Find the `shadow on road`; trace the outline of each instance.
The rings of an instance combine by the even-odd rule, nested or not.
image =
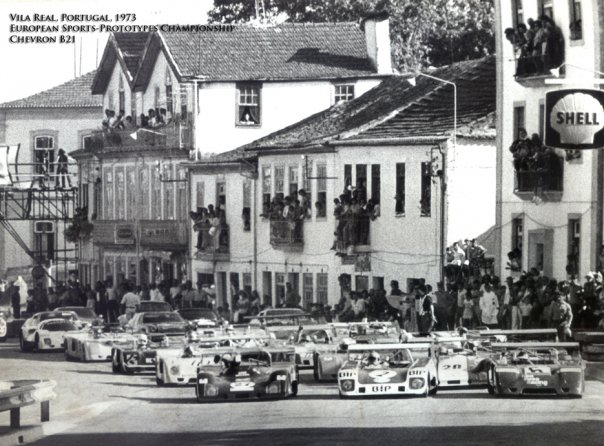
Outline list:
[[[180,445],[178,446],[244,444],[248,446],[272,444],[303,445],[402,444],[403,440],[405,445],[428,444],[435,446],[472,444],[477,445],[512,444],[543,446],[578,444],[589,445],[601,444],[602,422],[595,420],[583,420],[578,422],[525,424],[521,425],[474,426],[414,427],[386,428],[356,428],[352,427],[332,428],[298,428],[264,429],[260,426],[253,430],[231,430],[227,432],[182,432],[150,433],[146,432],[83,434],[61,434],[44,438],[29,444],[40,446],[71,446],[92,445],[149,446]]]

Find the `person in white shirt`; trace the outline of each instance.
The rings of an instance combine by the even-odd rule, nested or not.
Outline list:
[[[150,292],[149,293],[150,297],[150,301],[164,301],[164,297],[162,293],[158,290],[156,284],[152,283],[149,288],[150,288]]]
[[[125,284],[126,292],[122,298],[121,303],[122,307],[124,308],[124,312],[126,315],[131,317],[136,311],[137,308],[140,304],[140,298],[137,294],[132,291],[132,287],[128,284]]]
[[[481,312],[481,318],[482,324],[490,328],[495,328],[498,322],[497,317],[499,309],[499,304],[497,296],[493,291],[490,283],[486,283],[484,286],[484,290],[479,300],[479,304]]]

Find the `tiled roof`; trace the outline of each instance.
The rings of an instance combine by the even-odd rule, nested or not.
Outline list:
[[[246,151],[241,148],[237,148],[226,152],[205,157],[200,160],[190,163],[191,166],[198,165],[202,166],[206,165],[225,164],[246,161],[250,163],[254,161],[258,153],[251,151]]]
[[[453,87],[423,76],[416,76],[416,86],[412,86],[406,78],[410,76],[399,76],[386,79],[365,94],[351,101],[338,104],[285,128],[242,147],[245,150],[270,149],[284,149],[309,146],[338,141],[358,141],[364,139],[379,139],[441,137],[446,138],[452,133],[453,121]],[[458,93],[458,129],[465,129],[480,121],[491,122],[484,118],[495,111],[495,58],[488,57],[477,60],[457,63],[432,71],[430,75],[457,83]]]
[[[25,98],[12,101],[0,104],[0,109],[29,108],[51,108],[90,107],[102,107],[102,98],[91,94],[91,88],[92,82],[95,76],[95,70],[86,74],[71,80],[63,84]]]
[[[170,53],[183,76],[202,76],[210,80],[250,80],[328,78],[349,77],[374,75],[375,71],[367,56],[365,35],[356,23],[319,23],[315,24],[287,23],[278,26],[270,27],[256,27],[248,25],[236,25],[233,31],[217,32],[161,32]]]
[[[122,54],[125,64],[133,78],[136,74],[139,63],[144,51],[145,45],[150,34],[146,32],[129,32],[131,33],[122,32],[113,34],[118,47]]]

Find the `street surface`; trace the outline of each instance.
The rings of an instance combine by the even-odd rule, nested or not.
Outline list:
[[[298,397],[275,401],[247,401],[205,404],[196,404],[194,388],[157,388],[153,375],[112,375],[110,363],[65,362],[63,353],[21,353],[13,339],[5,344],[0,344],[0,380],[42,378],[55,380],[57,397],[51,404],[51,422],[41,423],[39,405],[23,408],[21,416],[23,428],[17,431],[9,429],[9,412],[0,413],[0,446],[18,445],[20,435],[23,444],[63,446],[112,445],[128,446],[203,445],[337,445],[366,444],[375,445],[398,444],[461,445],[602,445],[604,436],[604,398],[603,365],[590,364],[585,394],[582,399],[563,399],[551,397],[511,398],[496,398],[487,394],[486,390],[440,391],[435,397],[340,400],[335,384],[318,384],[313,381],[311,372],[302,371],[302,383]]]

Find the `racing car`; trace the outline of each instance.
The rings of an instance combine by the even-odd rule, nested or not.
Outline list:
[[[190,324],[177,313],[173,312],[163,312],[148,312],[136,313],[127,324],[127,328],[135,332],[145,333],[153,336],[158,333],[157,339],[161,340],[163,335],[174,336],[182,336],[191,328]]]
[[[7,338],[8,332],[8,324],[7,322],[8,316],[5,312],[1,311],[0,312],[0,342],[5,342]]]
[[[298,389],[298,372],[295,363],[295,353],[293,347],[279,346],[278,347],[233,349],[233,348],[210,350],[201,354],[201,361],[198,369],[195,389],[198,402],[234,399],[273,398],[284,398],[297,395]]]
[[[175,347],[184,345],[184,336],[180,337],[172,337],[164,336],[160,338],[156,336],[151,339],[146,334],[140,333],[133,339],[119,345],[114,345],[111,350],[111,355],[112,369],[113,373],[120,373],[129,374],[147,372],[154,372],[156,368],[156,359],[158,350],[165,349],[175,349]]]
[[[299,327],[298,331],[288,343],[294,345],[296,353],[296,363],[300,369],[314,369],[314,357],[321,352],[328,352],[332,351],[337,343],[342,339],[343,333],[339,332],[333,324],[326,324],[322,325],[317,325],[303,326]]]
[[[112,349],[116,345],[129,343],[135,339],[132,334],[123,332],[105,332],[101,326],[95,326],[84,332],[66,334],[64,342],[66,360],[79,360],[84,362],[93,361],[110,361]]]
[[[34,348],[49,349],[47,348],[59,349],[63,348],[63,333],[70,331],[76,331],[80,328],[76,324],[78,319],[76,314],[71,311],[48,311],[34,314],[31,318],[27,319],[22,326],[19,334],[21,351],[25,352],[33,350]],[[41,327],[44,322],[52,319],[56,319],[73,323],[64,325],[58,323],[54,323],[47,326]]]
[[[580,355],[580,348],[578,343],[571,342],[555,343],[503,343],[493,346],[502,353],[495,357],[487,359],[483,362],[483,366],[488,372],[488,390],[490,394],[503,395],[549,394],[581,397],[585,389],[584,377],[585,365]]]
[[[432,344],[428,343],[407,343],[405,344],[381,344],[367,345],[362,344],[350,345],[348,349],[348,358],[338,372],[338,388],[340,397],[390,395],[420,395],[427,396],[437,393],[437,375],[436,364],[431,354]]]
[[[243,348],[260,347],[268,345],[270,339],[265,332],[252,334],[226,334],[219,336],[198,337],[197,332],[193,331],[189,333],[186,344],[175,349],[167,348],[158,350],[156,361],[156,382],[158,386],[169,385],[195,385],[198,367],[201,361],[201,354],[210,349],[230,347],[235,348]]]

